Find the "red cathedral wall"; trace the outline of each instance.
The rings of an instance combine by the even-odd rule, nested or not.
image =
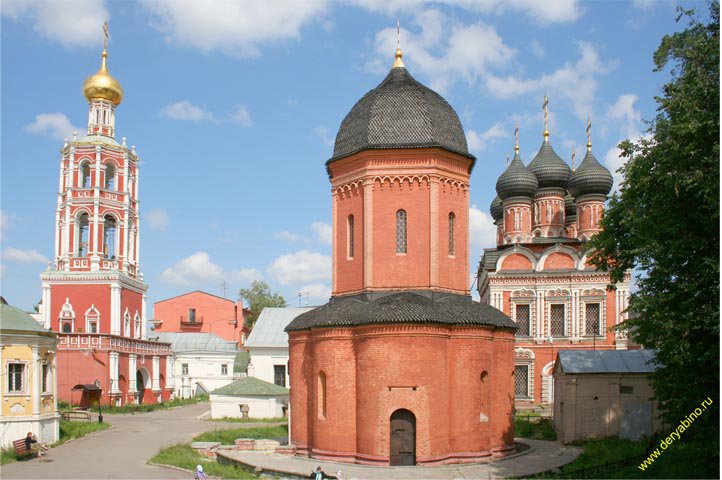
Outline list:
[[[359,185],[349,190],[345,190],[341,193],[337,193],[335,206],[336,210],[336,224],[334,246],[337,250],[334,254],[336,262],[335,282],[337,291],[346,292],[360,291],[363,287],[364,246],[363,242],[364,228],[364,213],[363,187]],[[354,253],[353,258],[348,258],[348,215],[354,215]]]
[[[377,464],[389,464],[390,416],[398,409],[409,409],[416,417],[416,462],[428,464],[478,461],[505,454],[513,448],[513,426],[512,421],[514,336],[509,332],[496,332],[478,327],[462,328],[422,325],[375,325],[352,328],[320,329],[310,332],[291,332],[289,336],[290,350],[289,370],[291,381],[291,439],[302,454],[308,450],[312,457]],[[323,394],[319,384],[320,371],[326,375],[326,416],[322,414]],[[482,422],[482,412],[489,420]],[[482,384],[482,372],[487,373]]]
[[[51,323],[51,330],[55,331],[59,331],[59,314],[67,297],[72,305],[75,314],[75,332],[85,331],[85,312],[93,305],[97,308],[100,313],[100,322],[99,333],[110,333],[110,288],[109,284],[101,285],[64,284],[66,285],[51,285],[51,309],[50,313]]]

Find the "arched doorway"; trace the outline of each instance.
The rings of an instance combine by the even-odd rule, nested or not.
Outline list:
[[[151,386],[149,384],[150,380],[150,376],[148,372],[145,368],[142,367],[136,371],[136,387],[138,394],[138,404],[142,404],[145,390]]]
[[[390,466],[412,466],[416,464],[415,452],[416,438],[416,421],[413,413],[404,409],[400,409],[391,414],[390,425]]]

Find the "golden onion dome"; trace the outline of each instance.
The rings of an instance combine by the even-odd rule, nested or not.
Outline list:
[[[102,99],[110,101],[117,107],[121,102],[123,97],[123,90],[120,84],[109,72],[107,68],[107,51],[104,47],[102,54],[102,61],[101,66],[97,73],[87,78],[83,85],[83,91],[85,98],[89,101],[96,99]]]

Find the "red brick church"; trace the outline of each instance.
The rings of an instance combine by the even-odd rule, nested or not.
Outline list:
[[[546,97],[544,107],[545,124],[542,145],[530,163],[524,164],[517,139],[514,158],[499,178],[496,185],[497,196],[489,209],[497,227],[497,247],[485,249],[479,268],[478,290],[482,301],[498,309],[512,318],[517,325],[515,356],[515,395],[517,406],[553,402],[553,364],[556,353],[561,349],[625,349],[629,345],[626,333],[611,329],[625,320],[632,272],[612,291],[606,291],[611,279],[608,273],[598,271],[590,264],[586,243],[599,231],[605,203],[613,184],[612,174],[597,161],[592,151],[591,122],[587,126],[587,153],[577,169],[571,168],[553,149],[546,123],[548,116]]]
[[[470,174],[475,163],[456,112],[441,96],[415,80],[404,66],[400,49],[393,67],[383,82],[360,99],[341,123],[331,160],[325,163],[332,187],[333,251],[333,293],[329,303],[299,316],[288,327],[290,356],[289,367],[291,390],[291,440],[300,455],[373,465],[426,465],[483,461],[513,453],[514,323],[499,310],[471,300],[468,287],[469,271],[468,228]]]
[[[85,404],[101,395],[104,404],[153,403],[169,398],[173,389],[173,369],[170,344],[147,341],[146,284],[140,271],[139,160],[134,147],[127,147],[124,137],[121,144],[115,138],[115,111],[123,97],[122,86],[107,70],[107,35],[100,70],[83,83],[83,92],[89,104],[88,135],[67,141],[61,150],[60,173],[57,198],[54,261],[42,275],[42,315],[45,327],[58,332],[57,373],[59,400]]]

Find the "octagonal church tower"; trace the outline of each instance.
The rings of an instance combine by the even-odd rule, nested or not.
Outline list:
[[[483,461],[513,452],[514,323],[499,310],[473,301],[469,295],[468,194],[470,173],[474,165],[458,115],[442,97],[413,78],[403,64],[401,51],[397,49],[394,66],[382,83],[359,100],[340,125],[332,158],[326,164],[332,188],[333,222],[333,294],[329,303],[297,317],[289,326],[291,402],[291,440],[300,455],[373,465],[438,464]]]

